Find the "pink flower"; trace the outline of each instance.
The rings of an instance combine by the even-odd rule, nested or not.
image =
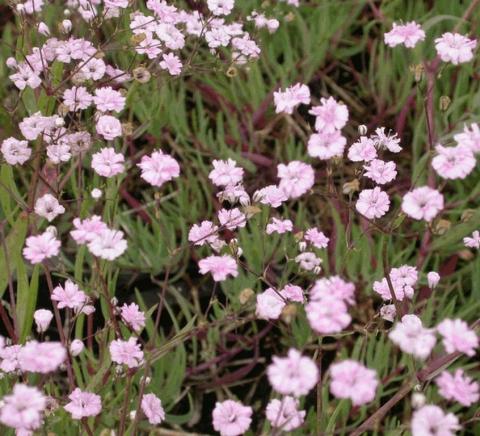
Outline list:
[[[107,228],[89,241],[88,246],[89,251],[94,255],[103,259],[112,261],[123,254],[127,248],[127,242],[124,238],[124,234],[122,231],[110,229]]]
[[[385,320],[393,323],[396,315],[396,309],[394,304],[387,304],[389,305],[385,305],[380,308],[380,316]]]
[[[318,381],[319,375],[318,369],[314,361],[308,357],[302,356],[298,350],[291,348],[288,353],[287,357],[283,357],[273,356],[273,363],[267,367],[267,374],[270,384],[276,392],[286,395],[292,395],[296,397],[308,394],[309,391],[314,388]]]
[[[343,128],[347,123],[349,116],[348,108],[343,104],[336,101],[332,96],[327,99],[322,97],[320,106],[313,106],[309,112],[316,117],[315,127],[318,132],[330,134]]]
[[[415,315],[404,315],[401,321],[396,324],[389,334],[389,338],[404,352],[410,354],[419,359],[424,360],[429,356],[436,342],[436,339],[432,329],[423,328],[422,321]]]
[[[433,405],[426,405],[415,411],[412,418],[411,425],[412,436],[454,436],[456,431],[460,429],[457,417],[451,413],[445,414],[440,407]]]
[[[436,287],[440,280],[440,276],[437,272],[433,271],[429,271],[427,275],[427,279],[429,288],[433,289]]]
[[[216,226],[210,221],[204,220],[206,221],[202,221],[200,225],[196,224],[193,225],[189,232],[188,239],[191,242],[195,245],[201,246],[207,243],[215,243],[218,238],[217,231],[218,233],[218,227]]]
[[[315,133],[310,136],[307,147],[309,156],[318,158],[322,160],[328,160],[335,157],[342,157],[347,142],[345,137],[337,130],[330,133],[320,132],[322,133]]]
[[[139,306],[134,303],[129,304],[131,305],[124,304],[121,308],[121,316],[124,322],[131,327],[134,331],[139,332],[145,327],[145,316],[144,312],[139,310]]]
[[[233,9],[234,5],[234,0],[207,0],[208,9],[215,15],[229,15]]]
[[[438,191],[427,186],[416,188],[412,191],[404,195],[402,202],[402,211],[407,215],[417,220],[424,220],[429,222],[438,215],[438,214],[444,207],[444,202],[443,195]]]
[[[239,202],[242,206],[246,206],[250,205],[250,197],[241,184],[236,185],[229,185],[225,186],[223,190],[218,192],[217,195],[221,202],[226,201],[233,205]]]
[[[284,286],[284,287],[280,292],[280,293],[286,300],[291,301],[302,303],[304,302],[304,297],[302,288],[298,286],[290,284],[288,284]]]
[[[298,263],[301,268],[307,271],[316,271],[320,272],[320,264],[322,263],[322,259],[316,256],[316,254],[312,252],[303,252],[295,257],[295,262]]]
[[[51,299],[58,302],[57,304],[59,309],[68,308],[72,309],[76,312],[82,308],[86,304],[87,300],[87,296],[83,291],[79,289],[78,285],[69,280],[66,280],[64,286],[65,287],[59,286],[55,287],[52,293]]]
[[[368,162],[374,160],[377,156],[377,151],[375,147],[375,142],[371,139],[365,136],[361,136],[359,140],[350,146],[348,153],[348,159],[354,162],[359,162],[363,161]]]
[[[143,395],[141,403],[141,408],[148,420],[151,425],[157,425],[161,423],[165,420],[165,412],[162,405],[161,400],[153,393]]]
[[[389,210],[390,202],[388,194],[383,191],[378,187],[373,188],[375,189],[367,189],[360,192],[359,197],[356,204],[356,210],[361,213],[364,217],[371,219],[379,218],[386,214]]]
[[[413,48],[419,42],[425,40],[425,33],[422,29],[421,26],[414,21],[412,21],[402,25],[398,25],[394,22],[392,30],[384,35],[384,39],[386,44],[391,47],[394,47],[401,44],[408,48]]]
[[[219,432],[221,436],[239,436],[244,434],[249,429],[252,419],[251,419],[253,412],[252,407],[246,406],[239,402],[231,400],[227,400],[222,402],[217,402],[212,414],[213,424],[214,429]]]
[[[69,395],[70,402],[65,405],[64,408],[67,412],[69,412],[74,420],[79,420],[86,417],[95,416],[99,414],[102,409],[101,398],[100,396],[90,392],[84,392],[77,388]]]
[[[67,357],[67,353],[65,347],[59,342],[45,342],[41,343],[32,340],[26,343],[20,351],[18,355],[18,359],[21,371],[46,374],[57,370],[65,361]]]
[[[473,123],[469,126],[464,126],[464,131],[461,133],[453,135],[455,140],[459,145],[470,148],[473,153],[480,153],[480,129],[477,123]]]
[[[447,179],[463,179],[469,175],[472,172],[476,165],[476,160],[470,148],[460,145],[453,147],[444,147],[438,144],[435,148],[437,155],[432,160],[432,166],[440,177]]]
[[[83,110],[88,108],[92,103],[93,99],[92,95],[88,92],[86,88],[82,86],[78,87],[74,85],[73,87],[64,91],[63,96],[63,104],[71,111]]]
[[[415,267],[413,267],[406,265],[404,265],[398,268],[392,268],[389,274],[395,296],[399,301],[403,301],[404,298],[412,299],[414,294],[414,286],[416,285],[418,278],[418,272]],[[383,278],[380,282],[376,280],[373,284],[373,290],[381,296],[385,301],[393,299],[392,298],[391,292],[386,278]]]
[[[10,165],[22,165],[30,158],[32,151],[28,146],[28,142],[23,140],[18,140],[12,137],[6,139],[2,142],[1,149],[3,155],[6,162]]]
[[[237,184],[242,182],[244,171],[243,169],[236,166],[236,161],[229,159],[225,161],[221,160],[213,160],[212,164],[214,168],[210,172],[208,176],[214,185],[219,186],[237,185]]]
[[[443,34],[440,38],[435,39],[435,48],[442,61],[446,62],[450,62],[456,65],[468,62],[473,59],[473,51],[476,47],[477,43],[475,39],[470,39],[460,34],[448,32]]]
[[[315,227],[307,230],[304,236],[305,241],[309,242],[310,243],[314,246],[319,249],[327,248],[329,240],[330,239],[326,237],[324,233],[320,231]]]
[[[40,198],[36,200],[34,209],[36,214],[46,219],[50,222],[54,219],[59,215],[65,213],[65,208],[59,204],[58,200],[52,195],[47,193]]]
[[[114,340],[110,343],[109,348],[110,353],[112,361],[120,365],[126,365],[130,368],[134,368],[140,366],[143,362],[144,355],[142,350],[135,337],[131,337],[126,341],[120,339]]]
[[[96,237],[100,235],[104,230],[108,229],[107,225],[103,222],[101,217],[97,215],[93,215],[92,217],[81,220],[80,218],[76,218],[73,220],[74,230],[70,231],[70,234],[77,244],[82,245],[92,241]]]
[[[32,387],[18,383],[14,386],[12,394],[2,397],[3,405],[0,410],[0,422],[9,427],[17,429],[19,431],[32,431],[41,427],[43,420],[42,414],[47,405],[47,398],[36,387]]]
[[[180,58],[172,53],[167,53],[169,54],[164,54],[162,57],[162,61],[160,61],[159,66],[163,69],[168,71],[170,75],[175,76],[180,75],[182,70],[182,63],[180,60]]]
[[[309,191],[314,185],[314,169],[309,165],[299,161],[292,161],[286,165],[282,164],[277,165],[278,175],[280,179],[279,187],[285,194],[289,198],[294,199],[299,197]]]
[[[48,258],[49,258],[59,255],[61,244],[50,231],[46,230],[44,233],[35,236],[31,236],[26,239],[26,245],[23,251],[23,256],[33,264],[37,264]]]
[[[276,113],[283,113],[292,114],[295,107],[301,104],[310,104],[310,91],[307,85],[297,83],[284,91],[280,90],[274,92],[274,101]]]
[[[237,264],[234,258],[228,255],[221,256],[210,256],[206,258],[199,261],[199,270],[201,274],[211,273],[214,281],[221,281],[226,280],[229,275],[237,277],[238,273]]]
[[[254,201],[258,201],[263,204],[269,205],[272,207],[276,208],[282,205],[282,203],[288,200],[288,197],[284,191],[278,187],[274,185],[269,185],[255,192],[253,196]]]
[[[311,300],[305,307],[307,318],[312,329],[319,334],[326,335],[340,332],[350,324],[351,320],[346,303],[342,299],[328,294],[317,300]]]
[[[376,129],[374,134],[371,135],[370,138],[373,142],[376,148],[383,149],[387,149],[391,152],[396,153],[400,152],[402,149],[399,144],[400,140],[396,134],[385,133],[385,127],[381,127]]]
[[[479,340],[474,330],[470,329],[467,323],[460,319],[445,319],[437,326],[437,330],[442,337],[442,342],[445,349],[448,353],[458,352],[463,353],[469,356],[474,356],[476,348],[479,346]]]
[[[2,360],[0,364],[0,370],[6,373],[13,372],[20,368],[19,358],[19,354],[22,349],[22,345],[11,345],[0,349],[0,357]]]
[[[358,362],[351,360],[345,360],[341,362],[332,364],[330,368],[330,372],[332,380],[330,386],[330,391],[335,397],[345,399],[350,399],[355,407],[368,403],[374,399],[376,390],[378,383],[377,375],[375,371],[367,368]]]
[[[53,314],[50,310],[44,309],[39,309],[34,312],[34,318],[37,328],[37,333],[41,333],[45,332],[48,328],[53,318]]]
[[[472,248],[479,249],[480,247],[480,231],[476,230],[475,230],[470,237],[467,237],[463,238],[464,245],[467,247]]]
[[[278,319],[280,316],[282,311],[286,304],[280,293],[272,288],[269,288],[263,292],[257,295],[256,300],[256,316],[261,319]]]
[[[299,406],[299,400],[290,396],[286,396],[281,399],[272,399],[268,404],[266,408],[266,416],[272,427],[279,428],[283,431],[289,432],[298,428],[303,425],[304,419],[307,413],[303,410],[298,410]]]
[[[397,177],[396,165],[393,161],[385,162],[378,159],[374,159],[364,166],[365,172],[364,176],[369,178],[373,180],[380,185],[388,183],[395,179],[396,175]]]
[[[137,165],[141,170],[141,177],[153,186],[160,187],[165,183],[179,177],[180,173],[180,167],[177,161],[172,157],[164,153],[160,150],[156,150],[149,156],[143,156],[141,162]]]
[[[95,96],[93,97],[93,101],[97,109],[102,112],[113,111],[118,113],[122,111],[125,107],[126,99],[120,92],[115,90],[111,87],[103,87],[95,89]]]
[[[462,369],[457,369],[453,375],[447,371],[443,371],[435,380],[438,387],[440,395],[447,400],[456,401],[464,406],[468,407],[473,404],[478,402],[480,398],[479,389],[480,389],[479,384],[466,375],[465,377]]]
[[[116,118],[112,116],[108,115],[103,115],[98,118],[96,125],[96,132],[106,140],[112,140],[122,135],[122,127],[120,121]]]
[[[116,153],[114,147],[107,147],[103,148],[92,156],[92,161],[91,165],[95,172],[101,176],[106,177],[112,177],[125,171],[124,163],[125,159],[121,153]]]
[[[310,299],[316,301],[323,299],[325,297],[334,297],[342,300],[349,305],[353,305],[355,301],[354,297],[355,293],[355,285],[352,283],[344,280],[338,276],[332,276],[328,278],[322,278],[316,281],[310,292]]]
[[[238,208],[234,208],[229,210],[225,209],[221,209],[218,213],[218,218],[221,225],[223,227],[230,230],[234,230],[237,228],[241,228],[245,227],[247,219],[244,213],[242,213]]]
[[[289,232],[293,231],[293,223],[289,220],[281,220],[273,217],[268,225],[267,223],[266,232],[269,235],[273,233],[283,234]]]

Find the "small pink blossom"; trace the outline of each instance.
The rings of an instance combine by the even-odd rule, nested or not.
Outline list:
[[[131,368],[135,368],[141,365],[143,361],[144,355],[142,350],[140,344],[137,343],[137,338],[131,337],[126,341],[120,339],[114,340],[110,343],[109,348],[110,353],[112,361],[120,365],[125,365]]]
[[[113,111],[118,113],[122,111],[125,107],[126,99],[120,92],[115,90],[111,87],[100,87],[95,90],[95,94],[93,98],[93,101],[97,109],[102,112]]]
[[[65,361],[67,357],[67,353],[65,347],[59,342],[46,342],[40,343],[33,340],[26,343],[20,351],[18,355],[18,359],[21,371],[45,374],[56,371]]]
[[[28,237],[23,251],[23,256],[33,264],[37,264],[48,258],[56,256],[59,254],[61,245],[60,241],[56,239],[52,232],[48,231],[38,235]]]
[[[464,245],[467,247],[471,248],[480,249],[480,232],[479,230],[475,230],[471,235],[471,236],[463,238]]]
[[[348,159],[354,162],[361,162],[363,161],[368,162],[374,160],[377,156],[377,151],[373,140],[365,136],[361,136],[359,140],[350,146],[348,153]]]
[[[172,53],[162,55],[162,60],[159,64],[160,68],[167,70],[169,74],[173,76],[177,76],[181,74],[182,68],[183,66],[180,58]]]
[[[480,129],[477,123],[473,123],[469,126],[464,125],[464,132],[460,133],[454,135],[454,138],[458,145],[469,148],[474,154],[480,153]]]
[[[239,436],[244,434],[249,428],[252,421],[252,417],[253,411],[251,407],[245,406],[239,402],[231,400],[227,400],[222,402],[217,402],[212,414],[213,424],[214,429],[219,432],[221,436]]]
[[[278,291],[274,290],[273,288],[269,288],[263,292],[257,295],[256,300],[256,316],[261,319],[277,319],[279,318],[286,303]]]
[[[309,156],[318,158],[322,160],[328,160],[336,157],[340,157],[343,155],[347,141],[340,131],[336,130],[330,133],[320,132],[322,133],[315,133],[310,136],[307,147]]]
[[[69,412],[74,420],[80,420],[84,418],[97,415],[101,412],[102,408],[101,400],[100,396],[90,392],[86,392],[77,388],[68,396],[70,402],[65,405],[64,408],[67,412]]]
[[[268,222],[266,229],[266,233],[269,235],[273,233],[283,234],[289,232],[293,231],[293,223],[289,220],[281,220],[273,217],[270,222],[269,224]]]
[[[288,197],[284,190],[279,188],[278,186],[273,185],[269,185],[259,190],[254,193],[253,198],[255,201],[259,201],[260,203],[268,205],[274,208],[277,208],[281,206],[283,202],[287,201]]]
[[[161,150],[156,150],[149,156],[143,156],[141,162],[137,165],[141,170],[141,177],[146,181],[153,186],[158,187],[162,186],[163,184],[172,180],[180,176],[180,167],[177,161],[171,156],[162,152]]]
[[[332,277],[318,279],[310,290],[310,299],[316,301],[322,300],[325,297],[334,297],[342,300],[349,305],[353,305],[355,302],[355,287],[354,283],[348,282],[337,276],[330,276]]]
[[[121,308],[121,316],[124,322],[131,327],[134,331],[139,332],[145,327],[145,316],[144,312],[139,310],[139,306],[134,303],[129,304],[131,305],[124,304]]]
[[[74,339],[71,343],[69,348],[71,355],[75,357],[81,354],[85,347],[83,342],[79,339]]]
[[[120,153],[116,153],[114,147],[106,147],[103,148],[92,156],[92,161],[91,165],[95,172],[101,176],[106,177],[114,177],[115,175],[123,173],[125,170],[124,162],[125,160],[124,156]]]
[[[225,161],[221,160],[213,160],[212,162],[213,168],[210,172],[208,177],[214,185],[219,186],[237,185],[237,184],[242,182],[244,171],[242,168],[236,166],[237,164],[233,159],[229,159]]]
[[[307,85],[297,83],[284,91],[280,90],[274,92],[274,101],[276,113],[283,113],[292,114],[295,107],[301,104],[310,104],[310,91]]]
[[[57,301],[58,309],[68,308],[72,309],[76,312],[82,308],[87,302],[87,297],[85,293],[74,283],[70,280],[66,280],[63,287],[59,285],[53,289],[51,300]]]
[[[64,91],[63,96],[63,103],[69,110],[73,112],[78,110],[82,110],[86,109],[91,105],[93,100],[93,96],[89,93],[85,87],[81,86],[73,86],[73,87]]]
[[[476,160],[470,148],[462,145],[459,145],[455,147],[445,147],[438,145],[434,148],[437,154],[432,160],[432,166],[439,176],[446,179],[464,179],[472,172],[476,165]]]
[[[142,396],[141,408],[148,420],[151,425],[158,425],[162,423],[165,419],[165,412],[163,408],[161,400],[153,393],[149,393]]]
[[[475,39],[470,39],[467,37],[457,33],[446,32],[440,37],[435,40],[435,48],[442,61],[446,62],[450,62],[456,65],[468,62],[473,59],[473,52],[476,48],[477,42]]]
[[[63,214],[65,211],[65,209],[52,194],[47,193],[41,197],[36,200],[34,209],[36,214],[46,219],[50,222],[56,218],[59,215]]]
[[[470,356],[475,356],[475,351],[479,345],[479,340],[477,335],[474,330],[470,329],[467,323],[460,319],[445,319],[437,326],[437,330],[442,337],[442,342],[445,349],[448,353],[460,352]]]
[[[236,0],[207,0],[208,9],[215,15],[229,15],[233,9],[235,1]]]
[[[18,140],[12,137],[10,137],[3,141],[0,149],[6,162],[10,165],[22,165],[30,158],[32,151],[28,146],[28,142],[23,140]]]
[[[247,220],[246,215],[237,208],[234,208],[229,210],[225,209],[221,209],[218,213],[218,218],[221,226],[226,229],[233,230],[245,227]]]
[[[329,240],[330,239],[326,237],[324,233],[320,231],[315,227],[308,229],[305,233],[304,237],[305,241],[306,241],[314,246],[319,249],[327,248]]]
[[[358,362],[351,360],[345,360],[341,362],[332,364],[330,368],[330,372],[332,380],[330,386],[330,390],[333,395],[338,398],[346,398],[351,400],[354,406],[359,406],[371,402],[375,397],[376,389],[378,385],[377,375],[375,371],[367,368]]]
[[[266,416],[272,427],[281,429],[282,431],[289,432],[302,426],[307,412],[303,410],[299,410],[299,400],[290,396],[286,396],[281,399],[272,399],[268,404],[266,408]]]
[[[316,117],[315,125],[315,129],[319,132],[330,134],[343,128],[346,124],[349,118],[349,114],[347,106],[336,101],[332,96],[327,99],[322,97],[320,106],[313,106],[309,112]]]
[[[75,218],[73,221],[74,230],[70,231],[70,234],[77,244],[82,245],[86,244],[94,239],[98,236],[105,230],[109,227],[103,222],[101,217],[97,215],[93,215],[92,217],[81,220],[80,218]]]
[[[312,329],[316,332],[323,335],[338,333],[350,325],[351,320],[346,303],[342,299],[335,296],[326,294],[320,299],[312,299],[305,307],[307,318]]]
[[[112,261],[123,254],[127,248],[127,242],[124,238],[124,233],[119,230],[115,230],[107,228],[90,240],[88,246],[89,251],[94,255],[103,259]]]
[[[278,172],[278,176],[280,179],[279,187],[285,194],[289,198],[294,199],[299,197],[309,191],[314,186],[314,171],[311,165],[298,161],[292,161],[286,165],[284,164],[279,164],[277,168]]]
[[[191,242],[195,245],[200,246],[209,243],[215,243],[218,239],[218,226],[216,226],[210,221],[205,220],[200,223],[200,225],[196,224],[193,225],[189,232],[188,239]]]
[[[116,118],[110,115],[103,115],[98,118],[96,125],[96,132],[106,140],[112,140],[122,135],[122,127],[120,121]]]
[[[437,272],[433,271],[429,271],[427,275],[427,279],[429,288],[434,289],[438,284],[440,280],[440,276]]]
[[[445,414],[440,407],[433,405],[425,405],[413,413],[411,425],[412,436],[455,436],[456,430],[460,429],[458,418],[452,413]]]
[[[298,263],[301,268],[307,271],[312,271],[320,268],[321,262],[322,264],[322,259],[318,257],[315,253],[311,252],[303,252],[295,257],[295,262]]]
[[[238,273],[237,264],[234,258],[228,255],[221,256],[210,256],[206,258],[199,261],[199,270],[201,274],[211,273],[214,281],[221,281],[226,280],[229,275],[237,277]]]
[[[444,207],[444,202],[443,195],[438,191],[427,186],[421,186],[404,195],[402,202],[402,211],[407,215],[417,220],[424,220],[429,222],[435,218]]]
[[[412,21],[402,25],[398,25],[394,22],[392,30],[384,35],[384,39],[386,44],[391,47],[394,47],[401,44],[408,48],[413,48],[419,42],[425,40],[425,33],[422,29],[420,25],[414,21]]]
[[[290,301],[302,303],[304,302],[304,296],[302,288],[299,286],[290,284],[286,284],[280,292],[281,296],[287,300]]]
[[[388,212],[390,205],[390,200],[387,193],[383,191],[378,187],[373,188],[375,189],[366,189],[360,192],[359,197],[356,204],[356,210],[360,213],[367,218],[372,219],[380,218]]]
[[[480,398],[479,389],[480,391],[479,383],[476,382],[471,378],[465,375],[463,369],[458,369],[452,374],[447,371],[443,371],[435,381],[439,389],[439,394],[445,399],[458,402],[464,406],[468,407],[478,402]]]
[[[364,175],[377,183],[377,184],[382,185],[390,182],[394,180],[397,176],[396,165],[393,161],[385,162],[378,159],[374,159],[364,166],[365,171]]]
[[[397,153],[401,151],[402,149],[399,144],[400,144],[400,140],[395,132],[394,134],[391,133],[385,133],[385,127],[380,127],[375,130],[375,133],[370,136],[370,138],[373,142],[376,148],[389,150],[390,152]]]

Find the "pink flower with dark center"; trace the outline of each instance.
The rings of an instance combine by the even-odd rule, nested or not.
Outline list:
[[[424,220],[429,222],[435,218],[444,207],[444,202],[443,195],[438,191],[427,186],[416,188],[404,195],[402,202],[402,211],[407,215],[417,220]]]
[[[302,410],[299,410],[299,400],[290,396],[286,396],[281,399],[272,399],[268,404],[266,408],[266,416],[272,427],[281,429],[283,431],[289,432],[298,428],[303,425],[304,419],[306,415],[306,411]]]
[[[36,200],[34,209],[36,214],[48,220],[49,222],[65,212],[65,209],[58,201],[53,195],[47,193],[41,197]]]
[[[207,0],[208,9],[215,15],[229,15],[233,9],[234,5],[234,0]]]
[[[125,170],[124,164],[125,158],[122,154],[116,153],[114,147],[107,147],[103,148],[92,156],[92,161],[91,165],[95,172],[101,176],[106,177],[113,177],[118,174],[123,173]]]
[[[222,281],[227,279],[229,275],[237,277],[238,273],[237,264],[234,258],[228,255],[224,255],[222,256],[210,256],[199,261],[199,270],[201,274],[211,273],[214,281]]]
[[[59,255],[61,245],[60,241],[56,239],[52,232],[48,231],[36,236],[31,236],[26,239],[26,245],[23,250],[23,256],[33,264],[37,264],[48,258],[49,258]]]
[[[102,411],[101,397],[93,393],[83,391],[77,388],[68,396],[70,402],[65,405],[64,408],[67,412],[69,412],[74,420],[79,420],[88,417],[97,415]]]
[[[28,146],[28,142],[23,140],[18,140],[12,137],[3,140],[1,147],[1,151],[6,162],[10,165],[22,165],[30,158],[32,151]]]
[[[144,355],[142,350],[135,337],[131,337],[126,341],[120,339],[114,340],[110,343],[109,348],[110,353],[112,361],[120,365],[125,365],[131,368],[135,368],[141,365],[143,361]]]
[[[165,412],[162,405],[161,401],[156,395],[152,393],[148,393],[142,397],[141,408],[148,420],[151,425],[157,425],[161,423],[165,420]]]
[[[140,163],[136,165],[141,169],[141,177],[146,181],[153,186],[158,187],[162,186],[163,184],[172,180],[180,176],[180,167],[177,161],[172,156],[165,154],[160,150],[156,150],[149,156],[143,156]]]
[[[445,414],[440,407],[433,405],[425,405],[413,413],[411,425],[412,436],[455,436],[456,430],[460,429],[458,418],[452,413]]]
[[[360,192],[359,198],[356,204],[356,210],[360,213],[367,218],[372,219],[380,218],[388,212],[390,204],[390,200],[387,193],[383,191],[378,187],[373,188],[375,189],[366,189]]]
[[[439,394],[447,400],[456,401],[466,407],[468,407],[478,402],[480,398],[479,389],[480,389],[479,384],[469,377],[464,375],[464,371],[462,369],[458,369],[452,374],[447,371],[443,371],[435,381],[439,389]]]
[[[251,416],[252,418],[253,411],[251,407],[245,406],[239,402],[231,400],[227,400],[222,402],[217,402],[212,414],[213,424],[214,429],[219,432],[221,436],[239,436],[244,434],[249,428],[252,421]]]

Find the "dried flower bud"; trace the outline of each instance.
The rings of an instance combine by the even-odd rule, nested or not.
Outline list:
[[[132,123],[126,122],[128,123],[122,123],[122,132],[124,136],[130,136],[133,134],[134,128]]]
[[[251,288],[246,288],[240,292],[239,299],[240,304],[243,305],[247,304],[250,300],[254,297],[255,293]]]
[[[282,320],[287,324],[291,323],[295,317],[297,313],[297,306],[294,304],[287,304],[283,309],[281,315]]]
[[[284,18],[286,22],[292,22],[295,18],[295,14],[292,12],[288,12],[290,13],[286,14]]]
[[[342,190],[343,194],[348,195],[352,194],[355,192],[359,191],[360,185],[360,183],[358,179],[354,179],[353,181],[347,182],[343,185]]]
[[[415,80],[416,82],[420,82],[422,80],[424,71],[424,65],[422,64],[416,64],[418,65],[414,65],[410,66],[410,70],[414,75]]]
[[[231,67],[230,66],[226,72],[227,77],[228,77],[232,78],[237,76],[238,74],[238,72],[236,68],[232,66]]]
[[[451,100],[450,97],[446,96],[441,96],[439,102],[439,107],[441,111],[446,111],[450,105],[451,104]]]
[[[475,214],[475,210],[471,209],[466,209],[462,212],[461,217],[461,221],[464,223],[469,222]]]
[[[442,235],[446,233],[451,227],[451,222],[447,220],[443,219],[440,219],[434,224],[433,229],[433,233],[437,235]]]
[[[151,76],[150,72],[146,68],[141,66],[134,69],[132,73],[135,80],[140,83],[146,83],[150,80]]]
[[[259,207],[251,205],[250,205],[243,208],[243,213],[247,216],[245,217],[249,218],[261,212],[261,210]]]
[[[144,33],[141,33],[132,35],[130,40],[133,45],[137,45],[139,44],[147,38],[147,35]]]
[[[301,232],[298,232],[294,234],[294,239],[295,237],[296,242],[299,242],[303,240],[304,236],[304,232],[300,231]]]
[[[471,251],[467,249],[464,249],[459,251],[458,250],[457,254],[462,260],[469,261],[473,259],[474,255]]]

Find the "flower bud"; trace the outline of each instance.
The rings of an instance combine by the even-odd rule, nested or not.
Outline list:
[[[445,111],[449,108],[451,101],[450,97],[448,96],[441,96],[439,102],[439,107],[441,111]]]
[[[426,401],[425,395],[420,392],[414,392],[412,395],[411,403],[413,408],[416,409],[418,409],[424,406]]]
[[[440,276],[437,272],[433,271],[432,271],[427,274],[427,276],[428,284],[429,288],[434,289],[437,285],[440,279]]]
[[[300,241],[298,245],[300,251],[303,252],[305,251],[307,247],[307,243],[304,241]]]
[[[321,273],[322,269],[320,266],[316,266],[313,270],[313,273],[317,275]]]
[[[13,68],[17,68],[18,65],[16,59],[12,57],[8,57],[10,58],[7,58],[6,63],[7,67],[13,69]]]
[[[46,231],[50,233],[55,237],[57,236],[57,228],[54,226],[48,226],[46,229]]]
[[[84,345],[82,341],[78,339],[74,339],[70,345],[70,352],[74,357],[79,355],[84,349]]]
[[[72,27],[72,23],[70,20],[66,19],[67,20],[63,20],[60,25],[60,29],[59,30],[63,33],[67,34],[71,31]]]
[[[42,35],[48,37],[50,34],[49,28],[48,27],[44,22],[40,22],[38,25],[38,32]]]
[[[91,192],[91,194],[92,198],[96,200],[100,199],[102,195],[102,191],[100,189],[96,188],[94,188]]]
[[[34,319],[36,324],[37,330],[38,333],[42,333],[46,331],[48,328],[53,318],[53,314],[50,310],[44,309],[39,309],[34,312]]]
[[[367,126],[362,124],[358,126],[358,132],[361,136],[365,136],[366,135],[368,130]]]

